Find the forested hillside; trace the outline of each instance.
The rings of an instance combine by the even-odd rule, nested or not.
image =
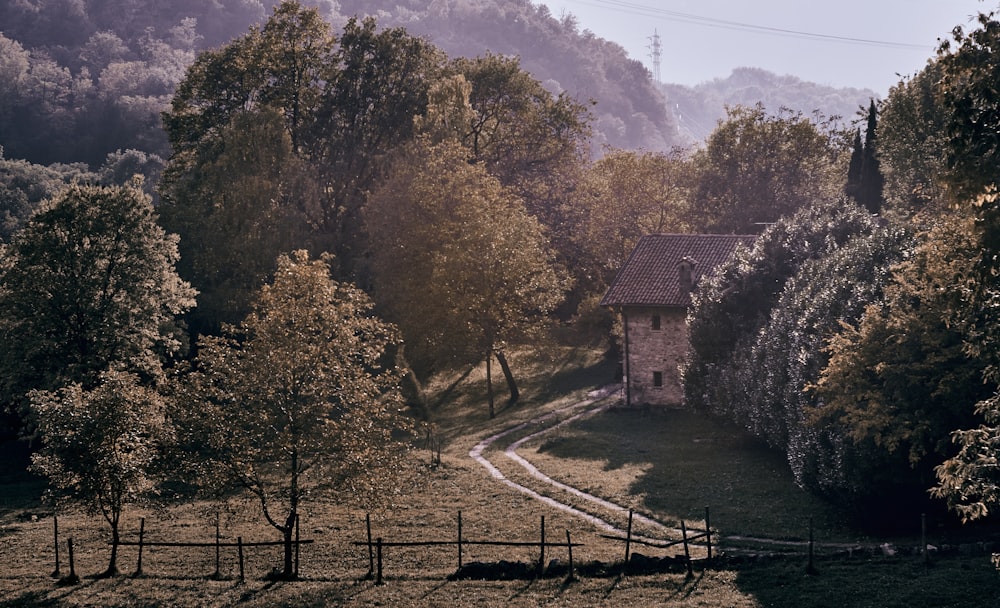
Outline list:
[[[149,0],[47,0],[29,3],[8,2],[0,5],[0,140],[5,159],[22,159],[41,164],[83,162],[96,170],[115,150],[136,149],[163,159],[170,153],[158,119],[186,68],[200,50],[215,48],[265,20],[272,10],[270,0],[226,0],[218,2],[153,2]],[[717,79],[692,88],[676,85],[655,86],[647,69],[618,45],[579,28],[571,13],[555,18],[546,7],[524,0],[401,1],[381,0],[377,2],[312,0],[304,4],[318,7],[321,15],[337,29],[352,16],[374,16],[381,27],[403,27],[411,34],[424,37],[452,57],[474,57],[489,53],[520,56],[521,66],[553,93],[563,92],[583,103],[591,103],[592,151],[599,152],[606,147],[663,151],[703,141],[724,114],[724,105],[763,103],[768,109],[789,108],[809,115],[815,110],[849,119],[872,95],[871,91],[833,89],[753,69],[740,69],[727,79]]]
[[[75,2],[49,0],[30,3],[4,3],[0,9],[0,141],[6,158],[25,159],[35,163],[84,162],[96,169],[111,151],[132,148],[163,157],[169,154],[159,118],[182,75],[198,51],[217,46],[247,31],[251,25],[262,23],[271,12],[271,1],[231,0],[210,3],[133,0]],[[520,56],[522,66],[553,93],[564,93],[592,106],[595,151],[605,146],[665,150],[686,142],[678,137],[677,129],[645,67],[626,56],[622,47],[578,30],[572,18],[556,19],[545,9],[525,0],[479,1],[448,3],[417,0],[408,3],[330,2],[313,0],[303,4],[318,7],[321,15],[337,29],[353,16],[375,16],[380,27],[404,27],[413,35],[424,37],[453,57],[475,57],[487,53]]]
[[[712,79],[692,87],[668,83],[660,86],[682,135],[694,141],[704,141],[725,115],[725,108],[739,105],[750,106],[760,103],[770,110],[785,108],[808,115],[818,111],[824,117],[839,117],[845,125],[857,121],[859,109],[867,107],[870,100],[876,98],[876,93],[868,89],[838,88],[805,81],[791,75],[778,75],[759,68],[745,67],[734,70],[729,77]]]

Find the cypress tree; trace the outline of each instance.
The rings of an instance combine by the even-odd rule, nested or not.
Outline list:
[[[884,178],[880,170],[880,164],[876,154],[877,138],[877,115],[878,111],[873,98],[869,107],[858,189],[855,199],[873,214],[879,213],[883,202],[883,194]]]

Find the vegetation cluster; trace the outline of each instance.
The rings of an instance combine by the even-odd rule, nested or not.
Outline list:
[[[203,50],[197,20],[184,18],[162,38],[153,27],[193,10],[222,29],[223,14],[255,15],[260,5],[248,1],[154,9],[135,2],[129,34],[112,33],[112,4],[88,3],[77,46],[34,53],[14,38],[0,37],[0,140],[6,153],[55,165],[0,159],[4,213],[0,245],[0,400],[7,429],[39,442],[33,469],[47,476],[57,497],[82,500],[104,516],[116,541],[123,506],[161,494],[250,492],[264,517],[284,537],[284,576],[292,576],[292,531],[303,504],[317,494],[370,497],[374,480],[393,492],[415,424],[434,422],[421,386],[440,373],[485,362],[489,417],[496,415],[492,362],[498,362],[512,404],[520,395],[509,353],[526,344],[543,344],[555,325],[610,333],[612,318],[595,304],[640,236],[653,232],[761,233],[755,242],[698,289],[689,321],[693,352],[684,372],[688,405],[735,421],[785,454],[797,483],[851,506],[884,503],[887,496],[924,498],[929,487],[968,520],[987,516],[1000,500],[994,464],[1000,441],[996,309],[1000,248],[996,100],[1000,22],[985,13],[974,32],[957,31],[923,72],[900,82],[885,101],[860,108],[859,127],[760,104],[731,107],[702,145],[692,150],[591,152],[613,116],[528,73],[517,57],[497,53],[453,58],[430,40],[367,17],[329,21],[320,10],[286,0],[263,22],[232,38],[210,28],[215,45]],[[474,25],[500,7],[471,3],[435,4],[444,15]],[[83,13],[56,13],[55,2],[38,4],[46,28],[65,29]],[[107,139],[94,143],[73,130],[92,116],[105,116]],[[0,11],[29,40],[40,35],[16,3]],[[660,106],[643,105],[629,116],[666,126]],[[541,11],[522,1],[489,18],[517,22],[519,11]],[[621,77],[645,92],[649,77],[633,65]],[[31,124],[44,124],[53,137],[22,134]],[[88,103],[62,103],[73,89]],[[528,28],[523,40],[551,40]],[[397,6],[396,19],[420,12]],[[571,17],[559,26],[576,33]]]

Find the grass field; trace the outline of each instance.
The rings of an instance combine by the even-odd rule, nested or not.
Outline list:
[[[802,551],[731,540],[727,544],[767,555],[747,562],[721,561],[689,578],[681,571],[626,576],[614,568],[567,583],[562,576],[520,580],[448,580],[458,566],[455,546],[387,549],[384,556],[385,585],[377,586],[369,579],[367,550],[351,543],[365,540],[365,508],[321,502],[308,504],[302,527],[302,536],[315,542],[302,548],[302,581],[268,581],[267,573],[280,563],[277,547],[247,550],[245,582],[239,582],[236,554],[230,549],[222,552],[220,580],[213,580],[215,552],[208,548],[151,548],[143,556],[143,575],[101,580],[88,576],[104,569],[108,555],[107,534],[99,518],[74,511],[59,514],[61,537],[74,536],[79,586],[58,586],[53,578],[52,519],[36,499],[40,484],[21,475],[0,474],[0,606],[531,606],[715,606],[722,607],[863,606],[898,607],[996,606],[1000,593],[1000,576],[985,554],[970,551],[935,557],[928,566],[920,557],[903,551],[892,557],[866,551],[847,557],[831,549],[817,551],[816,574],[808,574]],[[704,506],[711,506],[713,528],[724,537],[739,535],[794,541],[806,538],[808,518],[814,519],[817,541],[875,544],[885,540],[856,532],[835,509],[794,487],[781,458],[735,430],[679,410],[644,411],[616,409],[588,417],[526,443],[520,453],[551,477],[669,522],[683,521],[703,526]],[[441,378],[427,389],[431,396],[428,412],[444,442],[441,467],[429,467],[430,454],[421,448],[413,452],[419,479],[399,491],[388,508],[371,512],[373,534],[389,540],[455,539],[458,511],[462,511],[463,539],[536,540],[543,515],[548,538],[564,538],[567,530],[582,546],[573,551],[577,565],[621,561],[622,544],[605,538],[590,524],[500,484],[467,456],[470,448],[487,436],[583,398],[588,390],[612,381],[612,368],[590,349],[548,348],[512,358],[525,397],[515,406],[500,406],[495,421],[486,417],[482,369]],[[125,531],[133,539],[141,516],[146,516],[146,540],[210,541],[215,535],[211,503],[173,505],[164,511],[128,510]],[[221,521],[223,539],[272,540],[275,534],[258,518],[253,505],[233,499]],[[537,549],[466,545],[463,562],[535,561]],[[125,574],[136,570],[136,548],[123,547],[120,566]],[[566,560],[565,548],[549,548],[547,558]],[[899,547],[916,544],[917,537],[888,539]],[[929,541],[942,543],[944,532],[934,526]],[[513,479],[518,473],[506,462],[501,467]],[[975,540],[978,529],[962,531]],[[61,570],[68,570],[64,546]],[[558,492],[532,487],[558,498]]]

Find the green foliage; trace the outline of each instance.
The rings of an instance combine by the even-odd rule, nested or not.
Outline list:
[[[835,198],[841,189],[841,152],[828,126],[818,125],[802,115],[783,110],[776,115],[769,115],[761,104],[754,106],[729,108],[727,118],[721,121],[706,143],[694,156],[697,175],[695,192],[697,227],[699,231],[744,234],[757,233],[760,224],[772,223],[802,207]]]
[[[581,254],[577,264],[585,267],[575,271],[577,275],[595,274],[593,281],[597,289],[605,289],[641,237],[653,233],[680,233],[689,231],[688,203],[691,185],[690,163],[678,154],[643,153],[622,151],[611,151],[588,168],[573,206],[572,233],[574,244]],[[592,265],[581,264],[582,260],[588,260]]]
[[[305,251],[279,257],[273,283],[262,287],[251,312],[239,327],[228,327],[224,336],[201,339],[193,371],[183,379],[182,397],[175,415],[183,429],[181,438],[200,461],[193,469],[192,480],[211,488],[237,483],[258,498],[266,521],[285,536],[285,576],[292,575],[292,535],[302,503],[315,493],[368,502],[390,495],[404,445],[392,433],[410,426],[400,412],[402,400],[397,387],[399,375],[389,356],[400,340],[394,327],[371,315],[373,302],[356,287],[331,280],[327,262],[309,259]]]
[[[591,117],[586,107],[565,93],[553,94],[523,69],[518,59],[488,54],[471,60],[458,58],[451,65],[471,86],[468,100],[472,110],[459,140],[467,147],[470,161],[482,163],[488,172],[521,198],[527,210],[547,228],[552,245],[566,266],[579,265],[579,247],[573,240],[572,216],[579,201],[577,187],[588,151]]]
[[[856,325],[846,325],[830,339],[827,349],[829,360],[814,388],[820,404],[811,421],[815,426],[835,428],[868,456],[866,464],[873,473],[869,479],[883,479],[883,488],[908,484],[924,489],[931,484],[932,468],[953,452],[949,438],[953,430],[974,425],[973,404],[991,394],[992,386],[981,382],[985,361],[967,355],[962,325],[967,289],[971,285],[976,252],[974,231],[971,220],[957,218],[940,224],[921,239],[912,256],[895,266],[881,300],[868,306]]]
[[[955,431],[951,438],[960,448],[958,454],[947,460],[935,469],[938,485],[933,488],[933,493],[937,497],[946,499],[950,507],[966,521],[984,518],[993,513],[1000,502],[1000,476],[997,469],[997,456],[1000,452],[1000,393],[977,403],[976,412],[984,421],[974,428]]]
[[[867,114],[867,122],[863,147],[860,142],[860,137],[856,136],[850,163],[845,193],[874,214],[879,214],[883,204],[883,198],[884,178],[880,169],[880,163],[877,153],[878,147],[877,136],[878,108],[872,98]]]
[[[177,317],[194,305],[194,291],[173,271],[177,258],[177,237],[167,234],[158,226],[149,197],[142,193],[139,181],[125,187],[71,186],[46,203],[15,236],[0,272],[0,400],[15,413],[31,389],[54,390],[71,383],[80,383],[86,391],[95,386],[102,372],[118,365],[151,379],[160,377],[163,360],[180,352],[184,345]]]
[[[554,95],[520,67],[519,59],[489,54],[472,60],[458,59],[452,65],[472,86],[469,99],[474,115],[461,141],[470,151],[471,159],[481,163],[505,185],[515,188],[534,214],[542,216],[543,205],[552,197],[552,189],[558,186],[556,179],[564,173],[566,166],[574,167],[584,158],[589,130],[587,109],[565,93]]]
[[[921,72],[893,87],[882,104],[878,130],[878,158],[885,177],[886,213],[907,217],[925,209],[939,213],[946,202],[942,181],[945,170],[945,123],[949,112],[942,107],[937,87],[941,77],[941,63],[932,60]]]
[[[116,574],[121,514],[126,505],[143,501],[156,493],[158,481],[164,478],[164,471],[157,466],[165,447],[172,443],[173,431],[165,416],[166,408],[164,399],[152,389],[142,386],[139,376],[123,371],[110,369],[101,373],[94,387],[88,390],[75,383],[54,391],[32,391],[31,405],[36,418],[42,447],[32,458],[32,470],[47,477],[57,497],[80,503],[103,516],[112,533],[111,556],[106,575]]]
[[[205,304],[191,322],[197,332],[216,333],[221,323],[234,322],[245,314],[252,294],[272,270],[277,254],[299,247],[338,252],[339,275],[363,274],[367,243],[359,213],[369,190],[382,175],[391,150],[411,138],[415,116],[424,112],[430,78],[442,59],[430,45],[399,30],[376,31],[374,20],[349,20],[338,43],[315,9],[305,9],[295,2],[283,2],[263,28],[253,30],[224,47],[199,55],[180,85],[164,120],[174,153],[160,186],[164,225],[181,235],[183,273],[205,294]]]
[[[954,49],[949,41],[942,43],[938,56],[942,78],[938,83],[941,105],[946,117],[944,128],[945,139],[945,157],[949,170],[947,178],[950,189],[957,199],[972,200],[988,188],[1000,184],[1000,128],[1000,102],[996,95],[996,83],[1000,77],[1000,24],[991,13],[978,15],[978,28],[966,34],[959,26],[953,31]]]
[[[221,323],[235,323],[248,313],[253,295],[273,272],[276,256],[298,245],[307,231],[300,204],[314,189],[300,162],[293,153],[291,139],[277,110],[265,110],[234,115],[218,132],[218,153],[196,168],[197,181],[183,181],[165,198],[163,223],[181,235],[179,272],[190,279],[200,292],[199,306],[190,316],[191,328],[198,333],[218,333]]]
[[[618,44],[599,38],[588,31],[580,31],[571,15],[554,16],[544,4],[510,0],[463,0],[459,2],[438,2],[430,0],[411,0],[405,3],[394,2],[374,3],[368,0],[341,0],[338,4],[341,15],[378,14],[379,25],[404,27],[412,34],[432,41],[451,57],[476,58],[490,52],[494,57],[518,57],[522,69],[554,96],[566,93],[577,96],[582,100],[593,99],[593,139],[591,150],[596,153],[607,147],[664,151],[689,143],[679,132],[676,118],[669,110],[648,69],[637,59],[629,58]]]
[[[22,160],[7,159],[2,156],[3,149],[0,147],[0,242],[10,242],[13,234],[23,226],[43,200],[53,197],[68,184],[93,179],[92,175],[83,164],[63,165],[56,164],[48,166],[38,165]]]
[[[1000,384],[1000,367],[997,356],[1000,339],[1000,322],[996,304],[1000,298],[996,280],[1000,269],[1000,207],[996,193],[1000,182],[997,166],[999,108],[996,92],[996,83],[1000,68],[996,53],[1000,46],[1000,22],[991,14],[979,14],[978,28],[967,34],[957,27],[953,33],[955,48],[948,42],[942,44],[938,54],[941,76],[938,87],[942,107],[947,115],[944,127],[945,141],[946,178],[949,194],[975,217],[977,233],[974,281],[965,294],[965,348],[970,357],[981,359],[984,364],[983,378],[992,388]],[[996,472],[1000,428],[997,404],[1000,398],[995,394],[977,403],[976,411],[984,420],[978,427],[955,432],[953,438],[960,451],[936,469],[939,484],[934,489],[935,495],[945,499],[966,520],[987,516],[1000,502]]]
[[[425,373],[443,364],[476,362],[496,351],[502,351],[506,343],[520,340],[560,302],[567,284],[556,267],[539,222],[527,213],[522,202],[479,164],[469,164],[466,149],[449,140],[433,147],[417,143],[408,155],[397,162],[389,179],[371,198],[366,215],[373,242],[376,294],[388,317],[401,325],[413,363]]]
[[[328,191],[320,216],[315,219],[322,233],[329,241],[325,248],[336,253],[347,274],[363,276],[366,271],[365,260],[369,253],[362,212],[368,194],[388,172],[393,150],[413,139],[415,118],[426,113],[429,89],[442,72],[445,56],[427,41],[410,35],[402,28],[377,30],[375,21],[369,18],[361,22],[352,19],[346,24],[334,59],[339,71],[324,93],[320,133],[323,139],[319,158],[324,159],[319,169]]]
[[[804,424],[814,403],[803,390],[814,381],[826,362],[822,348],[827,338],[839,330],[839,321],[856,318],[878,294],[890,264],[900,257],[906,238],[902,231],[879,226],[867,213],[847,201],[804,209],[763,232],[751,250],[742,250],[697,291],[689,318],[691,349],[685,371],[685,401],[694,407],[729,418],[787,453],[797,483],[829,491],[842,489],[846,482],[841,441],[835,434],[817,433]]]

